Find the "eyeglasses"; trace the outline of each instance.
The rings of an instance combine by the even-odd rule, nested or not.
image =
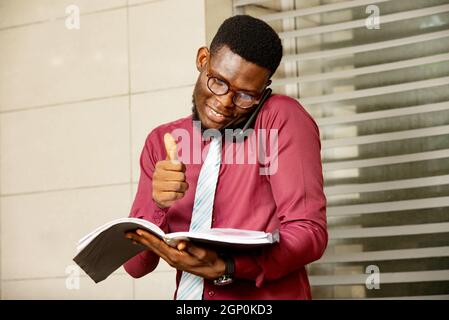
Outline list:
[[[249,108],[253,106],[257,100],[257,98],[245,92],[241,91],[235,91],[231,89],[229,84],[225,81],[209,74],[207,74],[208,79],[207,84],[208,89],[214,94],[218,96],[226,95],[231,90],[234,94],[232,98],[233,103],[238,107],[245,109]]]

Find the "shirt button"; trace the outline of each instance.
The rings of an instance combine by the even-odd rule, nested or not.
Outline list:
[[[209,296],[211,296],[211,297],[215,295],[215,292],[211,290],[208,292]]]

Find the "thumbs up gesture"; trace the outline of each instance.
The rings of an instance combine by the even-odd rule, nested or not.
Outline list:
[[[178,160],[177,155],[177,147],[176,142],[172,135],[170,133],[166,133],[164,136],[164,143],[167,154],[167,160],[173,160],[173,162],[176,162]]]
[[[186,181],[185,172],[186,168],[184,164],[178,160],[176,141],[170,133],[166,133],[164,136],[164,142],[167,155],[166,160],[159,161],[156,163],[152,184],[153,190],[152,195],[153,199],[160,208],[165,208],[170,206],[177,200],[183,197],[188,188],[188,184]]]

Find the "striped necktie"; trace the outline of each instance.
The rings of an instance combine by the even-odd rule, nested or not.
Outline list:
[[[217,182],[221,161],[221,139],[217,138],[213,138],[210,144],[208,153],[200,172],[197,185],[194,204],[190,226],[190,231],[205,231],[211,228],[214,199]],[[183,271],[177,293],[177,300],[201,300],[203,295],[204,282],[203,278]]]

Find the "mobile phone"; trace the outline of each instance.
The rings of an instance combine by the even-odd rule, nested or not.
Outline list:
[[[237,142],[244,141],[246,137],[246,134],[245,134],[248,129],[251,129],[256,119],[259,112],[268,98],[269,98],[272,92],[272,89],[268,88],[266,89],[265,89],[259,102],[255,108],[255,110],[253,111],[244,125],[243,128],[234,130],[232,137],[234,142]]]

